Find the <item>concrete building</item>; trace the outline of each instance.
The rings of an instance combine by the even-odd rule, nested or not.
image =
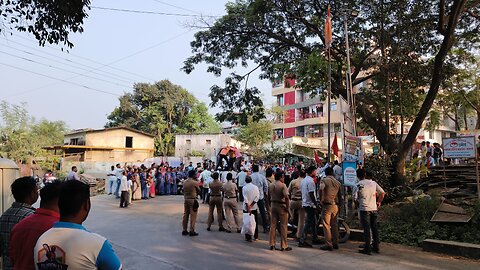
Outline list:
[[[57,152],[62,152],[62,156],[61,167],[63,171],[68,171],[72,166],[76,166],[81,170],[92,175],[103,174],[108,170],[109,166],[119,163],[140,163],[149,158],[152,158],[154,154],[154,136],[128,127],[116,127],[96,130],[92,129],[86,129],[76,130],[64,136],[64,144],[55,146],[45,147],[45,149],[53,151],[57,154]]]
[[[272,93],[274,100],[273,107],[278,107],[282,112],[274,122],[274,139],[281,139],[290,138],[296,136],[310,138],[323,138],[327,139],[328,133],[328,119],[327,115],[328,109],[326,101],[322,101],[317,97],[310,97],[310,93],[308,93],[304,90],[295,87],[296,79],[285,79],[284,82],[273,84]],[[342,115],[340,111],[341,105],[345,111],[347,105],[345,101],[340,105],[340,100],[332,99],[331,104],[331,138],[336,131],[338,136],[340,136]]]
[[[230,135],[218,133],[219,134],[177,134],[175,137],[175,157],[182,158],[182,159],[195,156],[200,157],[207,159],[216,160],[216,157],[221,148],[228,146],[234,146],[240,149],[242,148],[242,143],[232,138]]]

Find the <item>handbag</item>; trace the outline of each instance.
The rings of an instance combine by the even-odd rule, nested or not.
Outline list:
[[[241,231],[241,235],[242,234],[254,235],[255,231],[256,224],[254,215],[250,213],[243,213],[243,223]]]

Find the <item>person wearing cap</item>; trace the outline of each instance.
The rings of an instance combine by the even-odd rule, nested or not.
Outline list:
[[[223,185],[222,190],[224,198],[224,206],[227,224],[227,228],[226,232],[229,233],[236,230],[238,234],[240,232],[241,224],[240,218],[238,210],[238,198],[237,193],[238,195],[238,190],[237,186],[233,182],[233,177],[231,173],[228,173],[226,178],[228,182]]]

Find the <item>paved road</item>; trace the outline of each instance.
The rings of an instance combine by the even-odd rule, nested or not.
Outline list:
[[[267,234],[260,234],[260,241],[248,244],[239,233],[229,234],[217,231],[217,226],[212,226],[212,232],[206,232],[207,206],[201,204],[197,226],[198,237],[181,236],[181,222],[183,207],[183,198],[179,196],[158,197],[147,201],[136,202],[127,209],[120,209],[117,201],[112,196],[103,195],[92,198],[92,210],[85,224],[86,228],[108,238],[121,259],[125,269],[252,269],[356,269],[423,269],[427,270],[440,269],[480,269],[480,262],[439,256],[435,254],[427,253],[415,248],[407,248],[396,245],[382,244],[382,253],[369,256],[357,253],[358,242],[352,242],[342,245],[340,250],[332,252],[322,251],[317,248],[312,249],[298,248],[294,242],[289,242],[294,250],[289,252],[272,251],[268,250]]]

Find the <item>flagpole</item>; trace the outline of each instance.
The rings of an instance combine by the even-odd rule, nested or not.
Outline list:
[[[331,160],[331,64],[330,45],[327,49],[328,57],[328,77],[327,96],[328,116],[328,129],[327,127],[328,133],[328,152],[327,157],[328,162],[332,161]]]

